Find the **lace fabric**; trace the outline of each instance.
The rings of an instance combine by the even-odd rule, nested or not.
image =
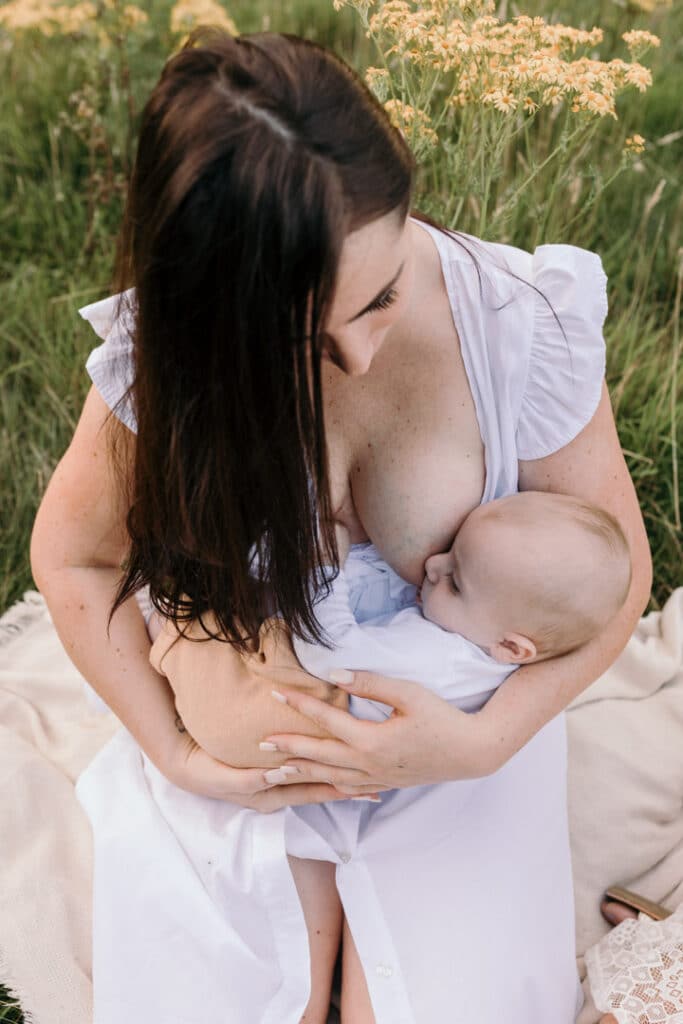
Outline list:
[[[683,902],[670,917],[662,921],[654,921],[641,912],[638,917],[625,920],[585,952],[585,960],[594,1001],[598,1010],[612,1014],[618,1024],[683,1024]]]

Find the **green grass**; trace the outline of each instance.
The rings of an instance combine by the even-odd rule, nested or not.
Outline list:
[[[96,340],[75,309],[107,293],[130,147],[126,88],[110,58],[82,58],[85,48],[68,39],[27,38],[14,44],[0,34],[0,136],[4,141],[0,154],[0,523],[0,610],[8,607],[33,585],[28,556],[30,533],[38,504],[56,464],[72,436],[90,382],[83,365]],[[596,204],[568,226],[562,206],[551,212],[542,241],[566,241],[599,251],[609,278],[608,379],[619,432],[647,525],[656,570],[651,608],[660,608],[674,587],[683,584],[680,520],[681,487],[676,465],[681,443],[683,388],[679,369],[681,256],[683,249],[683,199],[680,176],[683,154],[683,6],[649,16],[611,0],[603,0],[599,10],[586,0],[549,5],[537,0],[521,8],[505,3],[508,18],[522,10],[581,27],[604,26],[607,35],[600,56],[626,55],[619,33],[631,28],[648,28],[662,37],[662,47],[644,61],[653,68],[654,86],[643,96],[633,93],[620,100],[618,124],[606,125],[592,160],[607,175],[616,158],[615,139],[622,126],[645,135],[649,145],[640,160],[611,185]],[[330,45],[358,69],[379,62],[353,11],[334,12],[328,0],[240,0],[226,6],[242,32],[267,28],[297,33]],[[170,2],[155,0],[143,5],[150,15],[150,29],[129,52],[132,103],[138,112],[173,44],[167,28]],[[91,88],[111,159],[87,145],[92,124],[78,122],[69,97]],[[520,210],[510,241],[529,249],[533,228]],[[440,197],[418,196],[416,204],[438,215]],[[0,987],[0,1021],[21,1021],[18,1010],[4,1010]],[[99,182],[92,179],[93,168],[101,173]]]

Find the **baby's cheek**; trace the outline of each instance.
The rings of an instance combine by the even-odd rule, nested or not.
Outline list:
[[[426,618],[443,628],[448,628],[445,603],[441,594],[432,592],[425,606],[423,606],[423,613]]]

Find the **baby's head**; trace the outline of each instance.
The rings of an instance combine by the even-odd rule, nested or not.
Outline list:
[[[566,495],[527,491],[477,506],[463,522],[449,551],[428,557],[420,596],[424,616],[450,631],[460,633],[500,662],[517,664],[542,660],[571,651],[597,635],[622,607],[630,587],[631,565],[628,543],[617,521],[603,510]]]

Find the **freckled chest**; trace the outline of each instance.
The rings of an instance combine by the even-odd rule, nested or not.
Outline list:
[[[432,553],[447,548],[464,517],[481,501],[485,478],[484,451],[475,410],[445,289],[436,289],[401,334],[388,334],[368,373],[360,377],[347,377],[331,366],[324,371],[325,419],[329,450],[333,506],[338,519],[348,527],[352,544],[370,539],[390,565],[405,578],[414,583],[422,582],[424,560]]]

